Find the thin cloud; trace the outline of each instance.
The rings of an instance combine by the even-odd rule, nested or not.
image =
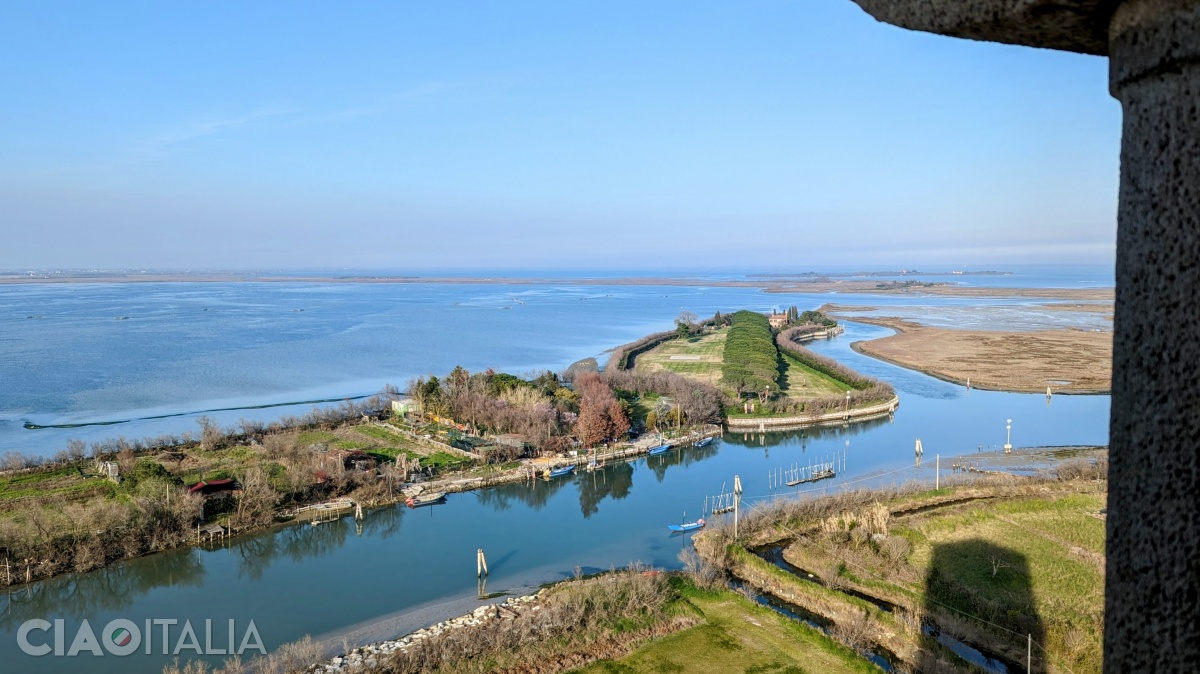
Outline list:
[[[171,147],[203,137],[210,136],[226,130],[239,127],[266,119],[279,117],[289,114],[288,110],[269,108],[248,113],[237,117],[221,119],[213,119],[186,123],[167,128],[153,135],[137,144],[134,154],[147,158],[162,153]]]
[[[450,92],[461,91],[467,88],[466,83],[454,82],[422,84],[410,89],[385,95],[365,104],[337,110],[298,115],[291,122],[297,125],[314,125],[391,114],[411,109],[418,103],[445,95]]]

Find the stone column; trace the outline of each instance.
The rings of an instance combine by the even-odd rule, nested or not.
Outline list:
[[[1200,0],[853,0],[877,19],[903,27],[958,37],[1110,56],[1110,93],[1121,101],[1124,112],[1118,228],[1112,410],[1111,414],[1104,664],[1105,672],[1191,672],[1200,669],[1200,345]]]
[[[1125,0],[1116,10],[1109,25],[1110,91],[1122,104],[1124,116],[1122,136],[1110,452],[1104,665],[1106,672],[1191,672],[1200,668],[1200,428],[1200,0]]]

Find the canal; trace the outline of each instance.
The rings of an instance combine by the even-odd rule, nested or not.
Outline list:
[[[158,672],[174,655],[187,620],[204,648],[206,621],[211,621],[212,648],[226,649],[228,620],[235,620],[238,643],[251,620],[267,649],[303,636],[332,637],[358,629],[355,637],[383,638],[476,606],[475,550],[485,549],[491,573],[485,592],[521,593],[549,581],[635,562],[673,569],[690,537],[670,535],[665,525],[700,516],[705,496],[718,493],[740,474],[747,506],[774,497],[933,478],[933,458],[974,453],[1004,444],[1006,419],[1012,418],[1012,443],[1018,447],[1106,444],[1109,400],[1108,396],[1046,396],[972,391],[856,354],[849,342],[890,334],[885,328],[850,323],[845,336],[811,347],[894,384],[902,400],[894,417],[843,427],[760,434],[728,433],[708,447],[679,450],[549,482],[524,483],[451,496],[444,505],[411,510],[401,506],[368,511],[360,527],[351,517],[317,526],[297,525],[234,539],[226,544],[176,551],[119,564],[93,573],[63,576],[0,595],[0,658],[6,671],[35,673],[85,670],[95,673]],[[97,635],[113,619],[170,621],[165,656],[161,626],[155,626],[149,655],[144,646],[129,656],[79,654],[73,658],[25,655],[17,646],[17,631],[26,620],[61,620],[67,649],[85,619]],[[846,468],[833,479],[774,492],[768,488],[768,472],[844,454]],[[920,469],[913,466],[913,444],[920,437],[927,457]],[[29,641],[53,645],[53,631],[33,633]],[[182,661],[197,654],[188,647],[177,654]]]

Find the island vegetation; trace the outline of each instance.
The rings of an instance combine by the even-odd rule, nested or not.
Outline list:
[[[844,406],[845,393],[882,396],[876,384],[781,342],[760,313],[740,312],[703,321],[682,314],[675,330],[653,335],[615,350],[603,373],[577,366],[566,376],[545,372],[523,377],[490,370],[472,373],[459,366],[443,377],[420,377],[409,384],[406,396],[391,386],[378,395],[270,423],[243,421],[230,429],[202,416],[196,432],[141,441],[118,438],[90,445],[75,441],[53,458],[35,459],[12,453],[4,456],[0,479],[0,582],[12,586],[71,571],[86,572],[114,562],[300,518],[314,504],[370,507],[400,501],[412,494],[414,481],[454,477],[460,488],[476,488],[533,476],[533,460],[571,461],[648,433],[659,439],[712,431],[743,402],[753,400],[758,410],[820,409],[822,396],[810,396],[800,404],[791,392],[801,372]],[[718,344],[717,380],[667,369],[650,370],[635,365],[659,347],[702,344],[707,340]],[[783,335],[830,326],[821,316],[791,309],[787,318],[796,324]],[[639,450],[617,449],[623,457]]]
[[[677,331],[652,334],[613,353],[609,369],[650,373],[670,373],[716,388],[723,400],[725,420],[732,425],[743,419],[783,418],[812,423],[839,412],[850,416],[897,400],[891,385],[862,375],[803,346],[803,342],[838,333],[838,322],[818,311],[800,311],[793,307],[776,316],[778,327],[773,327],[766,315],[745,310],[730,314],[717,314],[711,319],[698,323],[686,312],[677,319]]]
[[[224,429],[207,417],[198,419],[198,432],[143,441],[111,440],[87,446],[77,441],[51,459],[37,459],[13,453],[6,455],[0,477],[0,585],[16,585],[71,571],[85,572],[117,561],[288,521],[316,503],[370,507],[401,501],[421,488],[414,481],[455,480],[474,488],[532,477],[531,461],[627,442],[631,431],[683,435],[698,427],[714,428],[721,421],[722,397],[716,389],[671,373],[573,371],[573,382],[549,371],[527,377],[490,371],[472,373],[459,366],[444,377],[420,377],[409,384],[406,397],[393,387],[367,399],[268,424],[249,421]]]

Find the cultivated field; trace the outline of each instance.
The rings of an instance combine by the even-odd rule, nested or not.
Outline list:
[[[685,339],[671,339],[645,353],[638,355],[635,362],[636,369],[651,372],[665,370],[686,376],[720,387],[721,368],[727,329],[710,331],[702,336]]]

